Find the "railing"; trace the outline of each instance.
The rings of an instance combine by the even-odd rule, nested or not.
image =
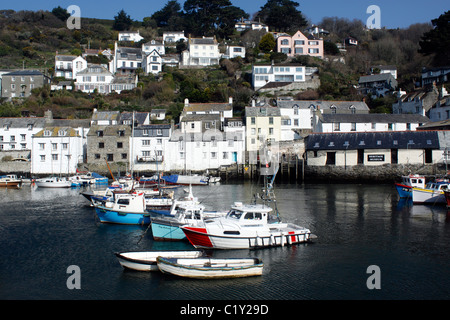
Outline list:
[[[162,162],[164,161],[164,157],[162,155],[160,156],[137,156],[137,162]]]

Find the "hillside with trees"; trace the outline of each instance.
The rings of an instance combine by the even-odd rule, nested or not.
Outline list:
[[[224,102],[232,95],[237,115],[259,94],[251,89],[250,67],[253,63],[288,60],[284,54],[274,52],[274,42],[262,31],[237,32],[234,28],[234,22],[250,16],[227,0],[208,1],[204,0],[186,0],[183,7],[175,0],[170,0],[164,7],[140,21],[132,20],[123,9],[111,20],[81,18],[81,30],[66,28],[67,11],[59,7],[49,11],[26,11],[0,10],[0,69],[38,69],[51,76],[53,72],[55,52],[78,55],[86,48],[112,48],[120,30],[138,30],[146,41],[160,37],[165,30],[185,30],[185,35],[200,36],[215,36],[224,50],[224,43],[245,45],[247,53],[245,59],[222,59],[219,65],[201,69],[188,69],[166,68],[158,76],[140,74],[138,87],[132,91],[109,95],[89,94],[67,91],[51,91],[47,87],[35,89],[32,96],[22,101],[3,102],[0,106],[0,116],[19,116],[24,112],[41,117],[45,110],[51,109],[56,117],[88,118],[93,108],[108,110],[137,110],[146,111],[155,108],[166,108],[170,116],[176,119],[181,111],[185,97],[194,102]],[[378,65],[397,65],[399,76],[399,87],[403,90],[412,90],[419,79],[422,67],[450,64],[448,58],[450,36],[448,28],[449,11],[430,23],[412,25],[404,29],[382,29],[366,30],[363,22],[335,17],[324,18],[318,25],[330,33],[324,37],[326,58],[322,60],[305,56],[298,56],[291,61],[318,68],[321,84],[318,90],[299,93],[296,99],[361,100],[355,88],[361,75],[367,74],[370,67]],[[268,0],[255,17],[275,30],[292,34],[307,27],[307,19],[297,8],[299,3],[288,0]],[[367,100],[373,112],[389,112],[392,96],[383,99]],[[358,38],[359,46],[347,47],[343,53],[336,47],[348,37]],[[185,48],[181,45],[168,51],[179,52]],[[274,19],[282,15],[285,19]],[[342,56],[345,62],[339,61]]]

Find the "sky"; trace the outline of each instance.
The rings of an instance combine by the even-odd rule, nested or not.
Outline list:
[[[450,1],[445,0],[321,0],[292,0],[300,4],[297,9],[314,24],[318,24],[324,17],[335,17],[360,20],[366,24],[368,19],[373,15],[373,11],[367,12],[368,6],[375,5],[379,7],[380,26],[388,28],[406,28],[415,23],[428,23],[450,9]],[[67,9],[71,5],[77,5],[80,9],[82,17],[106,19],[113,19],[122,8],[134,20],[142,21],[144,17],[150,16],[155,12],[161,10],[169,0],[68,0],[50,0],[46,1],[26,0],[19,1],[3,1],[0,9],[27,10],[46,10],[50,11],[55,7],[60,6]],[[251,16],[266,4],[268,0],[230,0],[233,5],[240,8]],[[177,0],[182,7],[185,0]]]

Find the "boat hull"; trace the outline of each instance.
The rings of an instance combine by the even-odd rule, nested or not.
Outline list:
[[[145,252],[119,252],[115,253],[116,257],[123,268],[138,271],[148,272],[153,271],[159,271],[156,260],[160,256],[170,258],[196,258],[202,256],[203,252],[201,251],[149,251]]]
[[[16,189],[21,188],[22,184],[22,182],[20,181],[9,181],[7,182],[0,182],[0,188],[12,188]]]
[[[151,219],[151,227],[154,240],[161,241],[178,241],[185,240],[186,236],[178,223],[174,222],[170,223],[171,222],[163,222],[159,220]]]
[[[264,265],[260,260],[255,258],[241,259],[215,259],[209,258],[183,259],[178,259],[158,257],[157,260],[157,264],[161,272],[182,277],[201,279],[218,279],[257,276],[262,275]]]
[[[227,231],[223,232],[211,233],[205,228],[189,226],[181,226],[182,229],[190,243],[196,248],[219,249],[248,249],[281,246],[308,242],[312,239],[310,231],[307,229],[295,229],[288,231],[279,231],[267,232],[259,234],[256,232],[252,234],[242,235],[238,234],[238,232],[230,231],[226,234]]]
[[[112,210],[108,208],[100,206],[95,207],[96,213],[99,219],[103,223],[123,224],[132,225],[146,225],[150,224],[150,214],[148,213],[121,212],[120,211]]]
[[[412,193],[413,204],[446,204],[446,199],[444,193],[445,192],[440,191],[423,189],[415,188],[413,188]]]
[[[412,187],[410,186],[399,183],[395,183],[395,186],[400,198],[412,198]]]

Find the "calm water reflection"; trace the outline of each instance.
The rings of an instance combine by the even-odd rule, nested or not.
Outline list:
[[[435,206],[415,206],[399,201],[394,186],[388,185],[341,184],[277,184],[276,189],[278,207],[284,220],[308,227],[319,237],[316,243],[312,244],[256,250],[234,250],[212,251],[213,256],[230,257],[254,256],[263,259],[265,266],[263,277],[215,281],[186,280],[155,273],[143,273],[124,271],[113,255],[114,251],[192,249],[189,243],[153,242],[150,229],[138,226],[103,225],[97,221],[93,210],[76,189],[63,190],[37,189],[26,186],[21,190],[0,189],[1,204],[0,213],[0,299],[141,299],[145,300],[174,299],[269,299],[273,300],[314,299],[449,299],[450,293],[449,266],[450,223],[446,208]],[[225,210],[235,201],[248,202],[260,188],[251,183],[222,185],[193,188],[194,194],[200,198],[205,206],[212,209]],[[81,271],[81,290],[70,290],[66,288],[67,268],[71,265],[78,265]],[[366,285],[367,269],[371,265],[378,265],[381,271],[381,290],[369,290]]]

